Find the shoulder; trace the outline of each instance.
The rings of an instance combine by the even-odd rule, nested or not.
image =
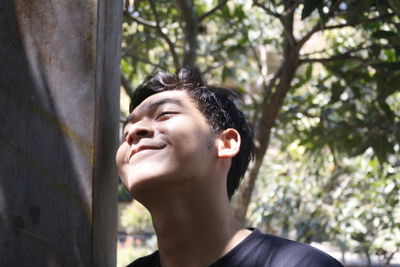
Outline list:
[[[236,266],[257,267],[337,267],[342,267],[342,264],[332,257],[325,253],[311,246],[272,235],[263,233],[257,229],[254,229],[252,233],[239,244],[224,256],[215,262],[212,266],[215,267],[232,267]]]
[[[139,258],[127,266],[128,267],[151,267],[158,266],[158,261],[159,263],[158,256],[158,251],[155,252],[147,256]]]
[[[332,257],[324,252],[309,245],[268,234],[265,234],[256,229],[255,235],[258,235],[254,242],[258,244],[258,251],[264,250],[264,254],[268,250],[268,260],[276,263],[269,266],[289,266],[326,267],[338,267],[343,265]]]

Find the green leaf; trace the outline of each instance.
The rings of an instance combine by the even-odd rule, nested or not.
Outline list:
[[[395,32],[382,30],[379,30],[375,32],[371,35],[372,38],[381,39],[389,39],[387,40],[398,38],[398,36]]]
[[[372,66],[377,69],[381,69],[394,70],[400,70],[400,62],[382,62],[374,64]]]
[[[368,12],[372,5],[374,4],[375,0],[358,0],[356,1],[352,1],[349,6],[347,10],[347,18],[348,22],[353,23],[358,23],[361,19],[366,17],[369,12]]]
[[[305,0],[303,7],[303,8],[302,12],[301,17],[302,20],[306,18],[316,9],[322,4],[323,4],[323,0]]]
[[[363,154],[370,146],[371,148],[371,143],[369,139],[367,139],[357,146],[353,148],[355,149],[349,154],[352,158],[353,157]]]
[[[232,76],[232,72],[231,69],[225,66],[224,67],[222,72],[222,76],[221,77],[223,82],[225,82],[227,78]]]
[[[217,39],[217,42],[221,44],[222,44],[227,40],[236,36],[234,35],[237,33],[233,32],[232,32],[224,35],[223,35]]]
[[[313,68],[313,64],[309,64],[307,67],[305,75],[305,80],[307,81],[311,79]]]
[[[243,10],[243,5],[239,5],[235,8],[234,15],[240,19],[238,20],[243,20],[241,19],[245,18],[245,12]]]
[[[372,140],[372,147],[374,151],[374,153],[377,157],[380,163],[388,161],[387,160],[387,154],[390,143],[383,137],[385,136],[374,136],[374,137]]]
[[[396,61],[396,51],[391,49],[384,49],[383,51],[389,62],[390,61]]]
[[[390,71],[383,71],[376,77],[378,94],[377,96],[379,101],[385,101],[386,98],[393,93],[398,90],[398,87],[392,85],[396,85],[400,83],[400,76],[398,73]]]
[[[340,85],[341,84],[337,82],[333,84],[332,83],[331,94],[331,98],[329,103],[332,104],[338,102],[340,100],[340,96],[341,96],[345,89],[345,87]]]
[[[327,15],[324,13],[323,9],[323,5],[319,5],[318,8],[318,13],[321,19],[321,21],[326,22],[328,18],[327,19]]]
[[[390,5],[395,13],[399,16],[400,16],[400,1],[398,0],[388,0],[389,5]]]
[[[125,75],[129,75],[133,70],[132,66],[124,59],[122,59],[121,64],[121,69],[122,73],[127,74]]]
[[[221,9],[222,13],[224,17],[229,18],[231,17],[231,13],[230,10],[227,5],[224,5]]]

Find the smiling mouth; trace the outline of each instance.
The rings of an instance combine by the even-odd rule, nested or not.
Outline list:
[[[129,156],[128,162],[129,161],[134,157],[132,156],[134,156],[144,151],[155,150],[160,150],[164,148],[165,146],[166,145],[163,145],[159,146],[141,146],[137,148],[132,150]]]

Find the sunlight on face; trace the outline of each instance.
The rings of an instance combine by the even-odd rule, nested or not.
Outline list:
[[[132,112],[124,129],[124,139],[117,153],[116,159],[121,179],[129,190],[134,195],[149,189],[153,189],[157,186],[194,181],[208,175],[212,169],[216,156],[213,139],[210,128],[205,118],[190,97],[183,91],[173,91],[160,92],[147,98]]]

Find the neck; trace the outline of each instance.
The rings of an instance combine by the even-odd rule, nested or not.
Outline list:
[[[242,227],[239,222],[235,219],[227,195],[216,192],[205,192],[196,187],[196,189],[190,190],[185,189],[186,194],[175,194],[168,195],[164,190],[161,194],[156,194],[152,200],[147,202],[152,205],[146,205],[152,215],[153,223],[157,236],[162,267],[168,267],[172,266],[176,267],[183,266],[190,267],[205,266],[209,265],[228,252],[245,238],[250,232]]]

